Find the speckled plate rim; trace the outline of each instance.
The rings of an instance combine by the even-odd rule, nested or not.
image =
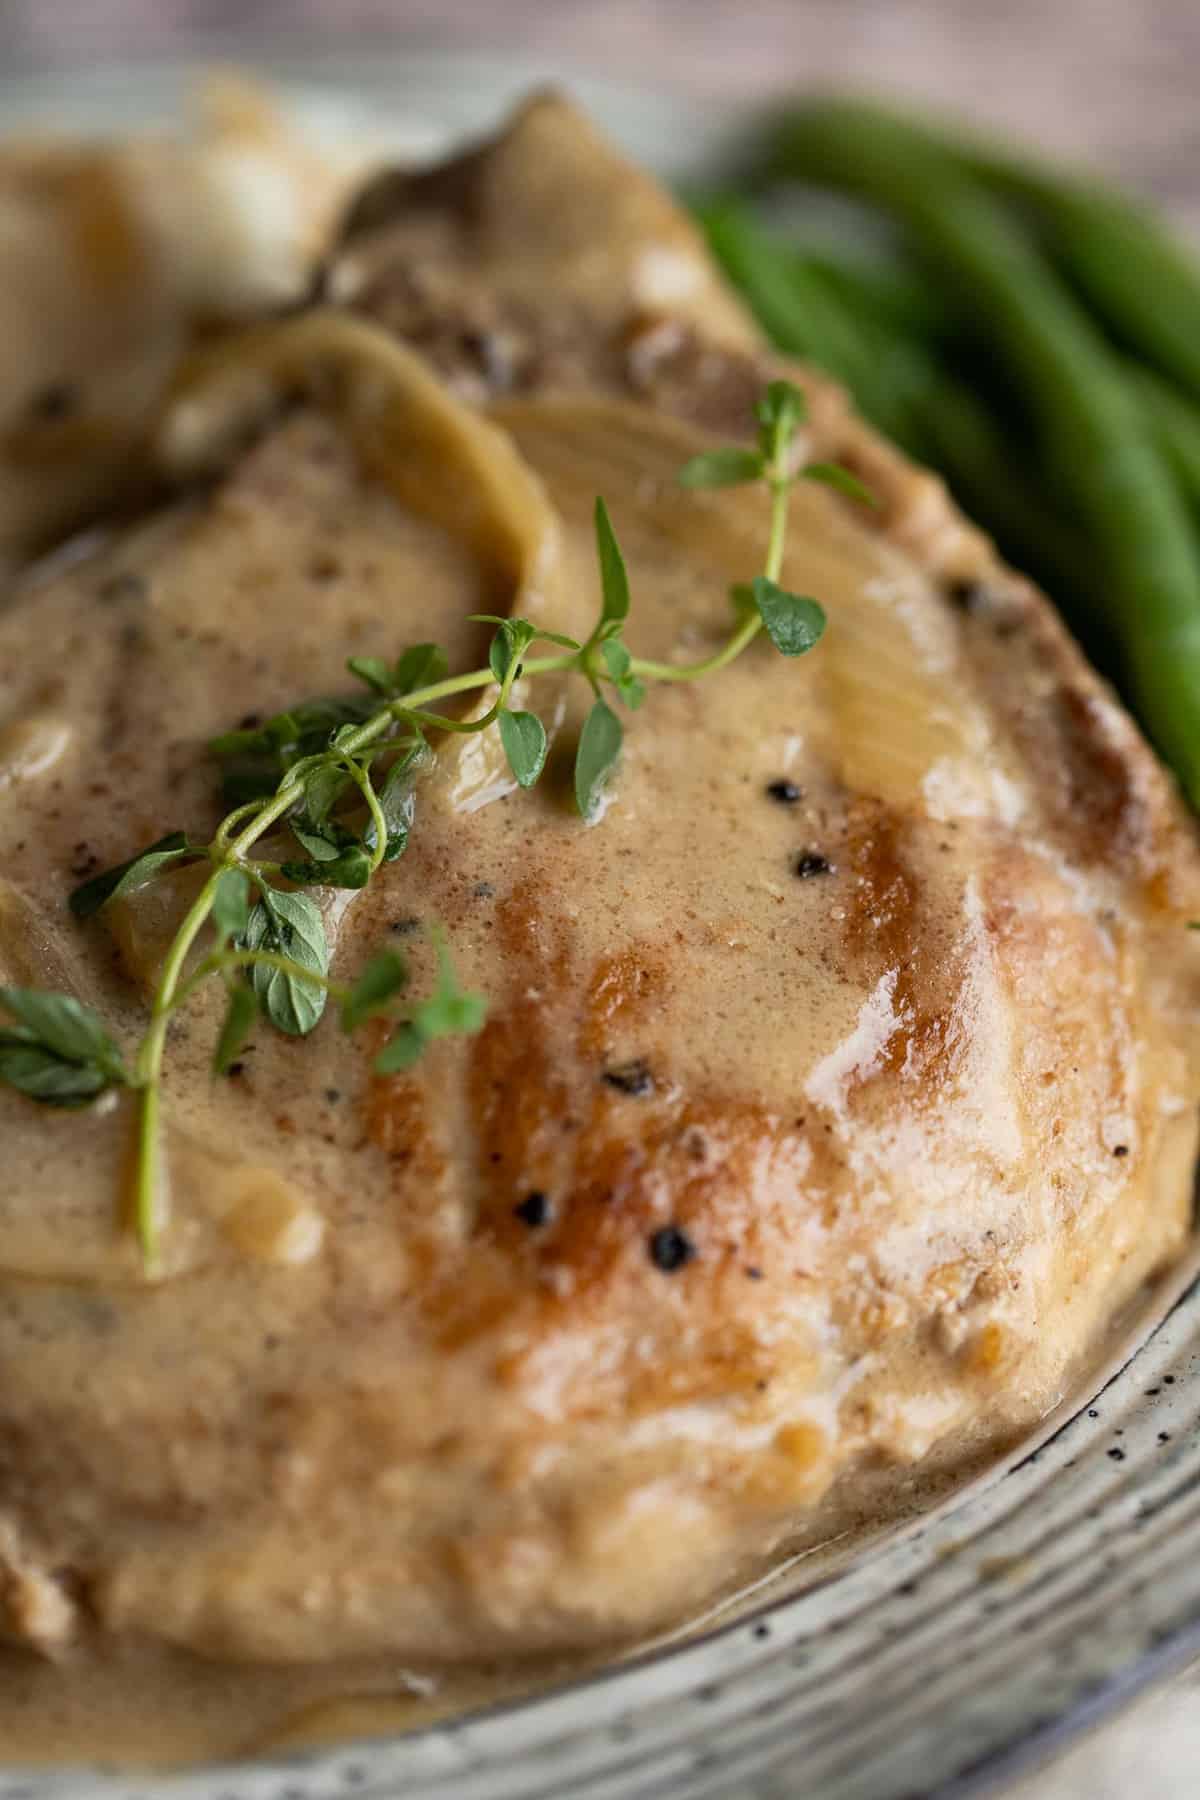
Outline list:
[[[382,1800],[699,1800],[735,1795],[757,1800],[949,1800],[988,1792],[1200,1653],[1200,1288],[1190,1267],[1155,1294],[1154,1315],[1177,1303],[1145,1344],[1146,1318],[1133,1323],[1090,1384],[1101,1392],[1089,1406],[1076,1395],[1048,1418],[1017,1455],[863,1548],[841,1569],[801,1568],[802,1593],[771,1583],[746,1613],[525,1701],[491,1708],[415,1733],[253,1763],[213,1765],[170,1777],[95,1770],[0,1770],[0,1800],[331,1800],[347,1794]],[[419,52],[307,56],[236,44],[224,55],[277,81],[302,114],[333,129],[362,117],[399,153],[422,154],[491,124],[525,90],[548,81],[566,84],[628,150],[672,180],[701,179],[737,146],[751,120],[744,108],[707,109],[684,97],[640,92],[531,60]],[[57,119],[95,130],[175,119],[195,69],[174,62],[40,77],[30,73],[0,75],[0,131]]]

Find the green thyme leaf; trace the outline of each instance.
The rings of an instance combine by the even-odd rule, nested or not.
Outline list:
[[[413,1017],[420,1020],[420,1029],[429,1037],[457,1034],[472,1035],[480,1031],[486,1016],[486,1003],[482,996],[462,990],[444,935],[439,930],[433,933],[438,969],[438,980],[433,994],[415,1010]]]
[[[395,692],[393,669],[381,658],[374,656],[352,657],[347,660],[346,668],[376,692],[385,697],[391,697]]]
[[[306,757],[319,756],[328,749],[334,732],[345,726],[357,727],[371,715],[374,703],[370,697],[342,698],[321,697],[298,705],[271,718],[260,727],[240,729],[210,740],[209,750],[223,762],[222,795],[231,808],[252,799],[270,797],[293,766]],[[327,779],[341,790],[346,777],[330,773]]]
[[[522,657],[536,634],[536,628],[524,620],[513,618],[502,621],[493,638],[489,650],[489,664],[497,682],[503,684],[511,668],[518,667]]]
[[[280,864],[280,872],[288,880],[300,886],[313,884],[357,890],[366,886],[372,873],[371,857],[362,844],[352,843],[329,861],[286,861]]]
[[[71,1107],[85,1106],[113,1084],[113,1078],[94,1062],[78,1062],[61,1056],[30,1034],[0,1029],[0,1082],[43,1104]]]
[[[763,477],[764,461],[761,451],[735,446],[729,446],[698,454],[690,459],[680,470],[677,479],[682,486],[695,489],[724,487],[757,481]]]
[[[227,733],[210,740],[209,750],[219,757],[251,754],[272,757],[282,773],[303,755],[317,754],[328,746],[332,734],[341,726],[361,724],[370,713],[371,701],[363,698],[319,697],[299,704],[266,720],[262,726]]]
[[[876,497],[868,487],[848,470],[836,463],[813,462],[805,466],[801,472],[804,479],[826,485],[838,491],[847,497],[863,504],[873,507],[879,505]]]
[[[393,678],[393,690],[396,695],[402,696],[442,681],[448,673],[449,661],[445,651],[435,643],[420,643],[406,649],[396,662]]]
[[[755,604],[773,643],[783,655],[793,657],[806,653],[818,642],[825,628],[826,616],[819,604],[813,599],[792,594],[765,576],[757,576],[752,585]]]
[[[333,807],[351,785],[351,778],[335,761],[318,764],[304,779],[303,787],[308,829],[313,829],[325,837],[324,827]]]
[[[258,1002],[253,988],[242,979],[232,979],[228,988],[228,1005],[213,1057],[213,1073],[218,1076],[226,1076],[248,1039],[258,1014]]]
[[[421,1057],[427,1041],[414,1024],[407,1021],[399,1026],[394,1034],[375,1059],[374,1068],[377,1073],[384,1075],[403,1072],[414,1065]]]
[[[593,704],[581,733],[575,762],[574,783],[578,812],[589,823],[598,811],[604,788],[620,752],[623,735],[619,719],[601,698]]]
[[[319,863],[335,861],[345,846],[327,834],[328,824],[326,830],[317,830],[305,818],[296,818],[288,821],[291,831],[312,860]]]
[[[384,951],[375,956],[365,967],[343,1003],[340,1021],[344,1030],[352,1031],[366,1019],[384,1007],[407,984],[408,972],[404,960],[394,952]]]
[[[579,642],[566,635],[536,628],[530,641],[545,641],[572,651],[577,651],[582,647]],[[500,615],[484,614],[467,615],[470,622],[489,623],[500,626],[510,622],[508,618]]]
[[[166,869],[174,864],[203,855],[203,847],[193,845],[185,832],[175,831],[163,837],[133,858],[90,879],[73,890],[69,897],[68,906],[75,917],[82,920],[92,916],[111,900],[148,884]]]
[[[220,938],[238,937],[245,932],[248,921],[250,884],[246,875],[240,870],[227,868],[221,873],[214,892],[212,911],[214,925]]]
[[[547,753],[547,736],[541,720],[534,713],[505,711],[498,721],[501,740],[512,771],[521,788],[531,788],[542,773]]]
[[[760,427],[760,446],[765,457],[770,458],[779,442],[786,443],[793,436],[796,429],[807,417],[808,408],[804,393],[793,383],[782,378],[770,383],[755,408],[755,415]]]
[[[389,862],[396,860],[406,849],[415,810],[414,786],[417,775],[433,758],[423,738],[418,736],[407,743],[402,752],[388,769],[378,795],[379,804],[387,827],[387,838],[383,860]],[[369,819],[364,832],[363,842],[368,850],[374,852],[376,837],[374,821]]]
[[[602,589],[602,627],[619,625],[627,618],[630,608],[630,591],[625,563],[603,498],[597,497],[594,510],[594,526]]]
[[[620,699],[632,710],[636,710],[642,703],[645,697],[645,688],[643,683],[631,673],[632,658],[627,646],[619,637],[602,640],[601,653]]]
[[[439,931],[434,937],[438,964],[438,980],[433,994],[414,1009],[409,1019],[401,1023],[393,1037],[376,1058],[375,1069],[380,1074],[396,1073],[411,1067],[419,1058],[428,1043],[437,1038],[454,1035],[474,1035],[481,1029],[486,1017],[486,1003],[482,996],[462,990],[444,939]]]
[[[537,641],[545,641],[570,651],[579,651],[582,647],[578,641],[567,635],[539,629],[536,634]]]
[[[615,681],[620,681],[629,675],[632,657],[627,645],[619,638],[612,638],[604,641],[601,646],[601,653],[609,673]]]
[[[269,889],[251,912],[241,943],[247,950],[264,950],[287,958],[301,968],[325,976],[329,962],[329,951],[321,913],[307,895]],[[326,989],[293,973],[264,965],[253,965],[249,974],[252,987],[265,1014],[286,1035],[303,1036],[312,1030],[322,1015],[326,1001]]]
[[[82,1065],[94,1065],[109,1081],[124,1082],[128,1079],[120,1054],[97,1013],[71,996],[20,987],[0,987],[0,1004],[24,1029],[22,1034],[63,1060]]]

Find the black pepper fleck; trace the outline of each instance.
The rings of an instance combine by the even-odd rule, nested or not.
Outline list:
[[[532,1228],[543,1227],[551,1222],[553,1214],[552,1206],[547,1195],[543,1191],[533,1190],[513,1208],[514,1215],[525,1224]]]
[[[335,1105],[339,1103],[342,1097],[341,1090],[335,1087],[329,1087],[325,1089],[325,1098],[328,1104]]]
[[[1158,1442],[1161,1444],[1169,1443],[1171,1434],[1166,1431],[1160,1431],[1158,1434]]]
[[[744,1272],[747,1278],[757,1281],[763,1279],[763,1272],[760,1267],[751,1265],[746,1267]]]
[[[624,1094],[634,1097],[643,1097],[654,1090],[654,1078],[645,1059],[637,1058],[623,1064],[616,1065],[603,1071],[603,1079],[606,1084]]]
[[[395,933],[402,935],[411,935],[420,929],[420,919],[412,914],[392,921],[390,929]]]
[[[1112,1153],[1114,1157],[1122,1158],[1128,1155],[1129,1150],[1127,1145],[1121,1144],[1114,1146]]]
[[[769,783],[765,790],[768,797],[777,804],[785,806],[795,805],[803,799],[803,790],[789,779],[778,779]]]
[[[245,1070],[245,1062],[238,1060],[230,1064],[226,1071],[227,1077],[236,1078],[244,1074]]]
[[[834,873],[834,865],[820,852],[810,849],[798,853],[794,866],[794,873],[798,878],[807,879]]]
[[[75,385],[65,380],[58,380],[47,383],[33,394],[29,403],[29,414],[39,422],[52,423],[64,420],[78,409],[80,402],[79,390]]]
[[[495,896],[496,889],[491,882],[484,880],[476,883],[472,890],[473,897],[481,899],[489,899]]]
[[[752,1636],[759,1641],[767,1639],[771,1634],[770,1626],[765,1622],[760,1622],[753,1627]]]
[[[1124,1450],[1119,1447],[1114,1446],[1108,1450],[1107,1454],[1110,1459],[1116,1462],[1124,1462],[1126,1454]]]
[[[677,1226],[671,1225],[659,1229],[649,1238],[649,1254],[656,1268],[665,1273],[674,1273],[696,1257],[696,1248],[685,1232]]]
[[[262,715],[257,712],[251,712],[242,716],[238,723],[237,730],[256,730],[262,723]]]

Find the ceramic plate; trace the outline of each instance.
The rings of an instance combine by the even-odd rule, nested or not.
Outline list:
[[[0,1771],[0,1800],[384,1800],[706,1800],[944,1800],[1002,1788],[1009,1774],[1200,1652],[1200,1286],[1179,1281],[1170,1315],[1132,1357],[1145,1326],[1135,1321],[1110,1356],[1107,1384],[1090,1404],[1078,1395],[1016,1462],[975,1483],[920,1524],[791,1571],[724,1624],[548,1694],[411,1734],[273,1761],[142,1777],[99,1771]],[[396,56],[264,63],[304,116],[335,133],[364,120],[400,153],[435,151],[462,134],[486,129],[533,83],[561,78],[630,152],[670,179],[700,178],[728,152],[747,122],[737,111],[717,119],[679,99],[640,95],[555,69],[472,57]],[[144,69],[0,82],[0,130],[48,118],[101,129],[176,117],[188,79],[183,69]]]

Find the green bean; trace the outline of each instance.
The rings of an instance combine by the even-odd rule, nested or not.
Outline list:
[[[997,192],[1029,203],[1053,254],[1094,310],[1121,342],[1200,398],[1200,266],[1153,213],[1097,182],[1058,177],[1036,165],[982,152],[968,155],[965,164]]]
[[[714,255],[734,284],[742,290],[754,313],[776,345],[786,353],[809,357],[844,381],[855,379],[866,369],[866,351],[858,333],[847,324],[843,308],[830,296],[822,283],[807,278],[803,269],[771,240],[744,203],[732,199],[699,204],[694,210]]]
[[[1131,362],[1127,366],[1127,377],[1139,393],[1163,455],[1174,470],[1176,478],[1192,507],[1200,513],[1200,411],[1188,397],[1154,371]]]
[[[1094,589],[1122,650],[1125,674],[1144,719],[1194,802],[1200,805],[1200,561],[1184,500],[1114,355],[1089,318],[1038,255],[1028,236],[951,156],[937,151],[925,133],[867,108],[819,102],[791,114],[778,139],[775,164],[789,172],[858,193],[903,221],[919,248],[950,282],[970,294],[971,309],[987,323],[988,338],[1036,422],[1043,461],[1070,500],[1095,554]]]
[[[796,249],[796,262],[809,278],[820,282],[853,315],[860,315],[884,327],[923,341],[947,338],[957,330],[958,322],[951,308],[919,271],[911,269],[898,261],[848,252],[827,245],[811,246],[802,241]]]
[[[963,130],[944,129],[874,103],[850,100],[815,103],[785,121],[772,158],[775,166],[795,173],[794,153],[800,141],[791,137],[791,123],[803,120],[806,134],[819,113],[827,130],[841,134],[890,132],[899,149],[918,149],[953,160],[959,171],[982,183],[995,195],[1025,207],[1043,231],[1051,253],[1097,314],[1127,348],[1151,362],[1200,397],[1200,263],[1151,209],[1092,176],[1065,173]]]

